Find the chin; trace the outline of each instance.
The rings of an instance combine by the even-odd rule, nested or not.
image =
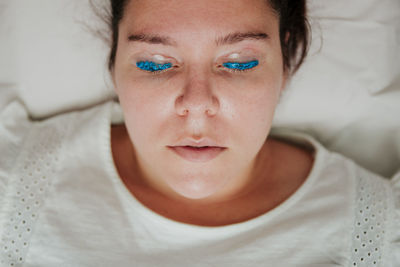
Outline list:
[[[205,199],[210,197],[218,193],[223,187],[222,181],[220,179],[217,181],[206,177],[202,177],[190,175],[189,177],[182,177],[180,181],[176,181],[176,180],[168,182],[169,185],[172,190],[179,195],[188,199],[198,200],[199,199]]]

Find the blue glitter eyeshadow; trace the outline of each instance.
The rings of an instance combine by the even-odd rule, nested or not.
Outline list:
[[[230,69],[243,70],[250,69],[256,67],[259,63],[258,59],[253,61],[243,63],[235,62],[227,62],[223,64],[223,66]]]
[[[136,65],[137,67],[143,70],[153,72],[164,70],[172,67],[172,63],[158,64],[151,61],[140,61],[136,63]]]

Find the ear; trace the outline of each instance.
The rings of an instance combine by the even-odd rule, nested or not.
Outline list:
[[[289,71],[286,69],[284,69],[283,74],[282,80],[282,84],[280,90],[280,92],[284,92],[282,91],[285,90],[287,83],[288,85],[288,81],[290,78]]]
[[[283,74],[283,80],[281,88],[281,92],[285,89],[287,84],[288,84],[288,80],[289,80],[291,76],[290,75],[290,70],[286,67],[284,67]],[[284,41],[285,45],[287,45],[290,37],[290,32],[286,32]]]
[[[118,95],[116,83],[115,72],[115,66],[112,66],[112,67],[109,72],[110,72],[110,75],[113,86],[114,92]]]
[[[286,32],[285,35],[285,44],[287,45],[288,42],[290,37],[290,32]]]

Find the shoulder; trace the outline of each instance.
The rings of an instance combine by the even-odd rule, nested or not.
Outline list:
[[[358,266],[397,266],[400,258],[400,231],[398,228],[400,221],[399,201],[395,195],[395,189],[389,180],[361,167],[351,161],[350,163],[355,183],[354,204],[354,219],[352,247],[352,264]]]
[[[293,161],[307,162],[307,156],[312,155],[313,161],[311,169],[311,172],[322,174],[320,173],[322,172],[324,176],[333,176],[344,179],[350,179],[355,182],[360,177],[375,177],[371,179],[379,182],[378,183],[388,184],[388,180],[360,166],[353,160],[333,151],[326,149],[317,139],[306,133],[283,128],[273,129],[271,136],[278,141],[282,152],[286,152],[287,158]]]
[[[315,200],[318,197],[318,205],[328,209],[333,218],[340,218],[339,214],[343,214],[341,222],[344,231],[349,234],[348,247],[344,252],[350,266],[397,266],[400,261],[400,231],[398,225],[400,225],[400,175],[391,181],[360,166],[351,159],[326,149],[313,138],[303,134],[284,134],[284,139],[301,146],[308,145],[315,148],[314,162],[309,175],[307,183],[312,185],[312,189],[308,193],[308,198]],[[290,147],[291,154],[295,155],[298,153]]]
[[[109,122],[111,103],[106,103],[82,110],[67,112],[40,120],[32,119],[24,105],[18,99],[14,99],[3,106],[0,112],[0,149],[1,153],[0,162],[0,195],[4,194],[10,181],[21,175],[24,171],[36,165],[36,169],[41,167],[37,164],[46,164],[40,159],[48,158],[48,155],[53,155],[53,160],[56,155],[62,156],[66,148],[73,144],[75,148],[80,147],[79,143],[83,143],[85,139],[94,138],[93,134],[100,125],[105,125]]]
[[[22,102],[17,97],[15,94],[15,90],[7,90],[1,87],[0,92],[0,165],[0,195],[4,195],[5,189],[8,183],[9,178],[9,174],[12,169],[26,138],[30,131],[31,123],[27,112]]]
[[[391,187],[393,191],[392,193],[393,197],[393,202],[388,204],[389,214],[390,216],[388,220],[390,227],[390,232],[387,239],[387,245],[389,250],[387,254],[388,254],[388,260],[386,266],[393,267],[397,266],[400,261],[400,227],[399,229],[400,221],[400,172],[398,172],[392,179],[390,182]]]
[[[317,197],[319,205],[324,206],[324,203],[329,203],[329,209],[331,214],[341,210],[347,214],[343,219],[347,221],[349,227],[342,228],[352,236],[348,240],[350,244],[346,255],[351,266],[396,266],[400,260],[400,231],[398,227],[400,223],[400,178],[396,177],[391,181],[360,166],[351,159],[326,149],[314,139],[306,134],[282,134],[284,139],[301,146],[310,145],[315,148],[314,163],[308,178],[313,185],[308,195]]]

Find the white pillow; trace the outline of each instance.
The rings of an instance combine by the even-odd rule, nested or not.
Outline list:
[[[314,0],[309,2],[310,16],[313,32],[313,41],[308,59],[293,78],[282,98],[281,104],[276,113],[275,126],[301,129],[314,135],[329,148],[352,158],[360,164],[389,178],[400,168],[400,1],[396,0]]]
[[[386,176],[392,175],[400,165],[400,0],[309,0],[309,11],[313,32],[313,41],[308,59],[292,80],[283,96],[274,121],[275,126],[295,128],[309,132],[330,148],[353,158],[361,165]],[[59,112],[91,105],[113,97],[113,91],[106,65],[108,50],[107,44],[88,30],[104,26],[94,14],[88,0],[38,0],[32,1],[16,0],[0,3],[0,38],[2,45],[0,52],[0,83],[14,83],[33,117],[42,118]],[[108,0],[95,0],[99,5],[107,4]]]
[[[82,107],[102,101],[110,97],[112,93],[110,80],[106,66],[108,47],[107,43],[102,41],[92,30],[104,27],[99,19],[92,10],[88,0],[37,0],[33,1],[19,0],[5,1],[1,6],[0,29],[1,41],[5,48],[0,50],[1,59],[0,64],[0,81],[4,83],[15,83],[21,97],[28,107],[33,116],[39,118],[48,116],[65,110]],[[99,4],[107,2],[96,0]]]

